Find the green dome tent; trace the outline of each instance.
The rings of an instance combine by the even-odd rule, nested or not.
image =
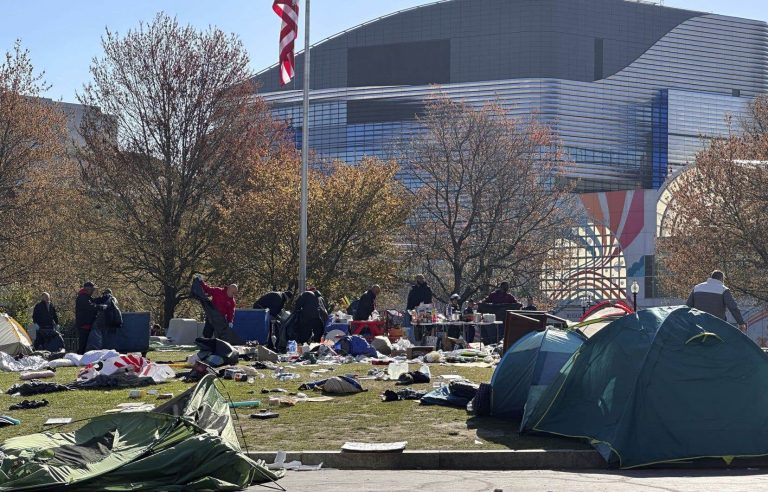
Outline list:
[[[504,355],[494,371],[491,381],[491,416],[514,419],[521,418],[521,429],[526,427],[530,413],[548,386],[557,379],[560,370],[576,350],[581,346],[585,339],[580,333],[563,331],[555,328],[549,328],[542,332],[531,332],[516,342]]]
[[[685,307],[646,309],[613,322],[584,343],[564,367],[559,377],[542,396],[530,420],[534,431],[589,439],[606,460],[625,468],[700,458],[722,458],[729,461],[735,457],[768,456],[768,355],[735,327],[711,315]]]

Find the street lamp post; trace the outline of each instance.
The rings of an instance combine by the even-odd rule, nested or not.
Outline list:
[[[637,311],[637,296],[639,292],[640,288],[640,287],[637,281],[633,281],[632,286],[631,284],[630,290],[633,296],[633,307],[634,311]]]

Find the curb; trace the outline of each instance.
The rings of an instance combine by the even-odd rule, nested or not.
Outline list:
[[[542,469],[583,470],[608,469],[607,464],[597,452],[592,450],[519,450],[453,451],[427,450],[425,451],[407,451],[400,453],[355,453],[335,451],[319,451],[287,452],[286,461],[300,461],[306,465],[316,465],[322,463],[323,467],[344,470],[529,470]],[[277,452],[260,452],[250,452],[249,457],[272,463]]]

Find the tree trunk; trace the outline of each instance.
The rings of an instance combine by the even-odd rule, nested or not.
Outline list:
[[[176,289],[172,286],[165,286],[164,289],[163,316],[161,323],[166,330],[169,326],[170,321],[174,316],[175,308],[178,303]]]

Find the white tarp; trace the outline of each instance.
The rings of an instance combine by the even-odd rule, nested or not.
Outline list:
[[[23,357],[17,360],[12,356],[4,352],[0,352],[0,371],[9,372],[36,371],[49,368],[49,362],[40,356],[29,356]]]
[[[84,366],[95,363],[100,361],[119,356],[121,354],[115,350],[101,349],[87,352],[83,355],[72,353],[65,354],[64,359],[72,361],[73,364],[77,366]]]

